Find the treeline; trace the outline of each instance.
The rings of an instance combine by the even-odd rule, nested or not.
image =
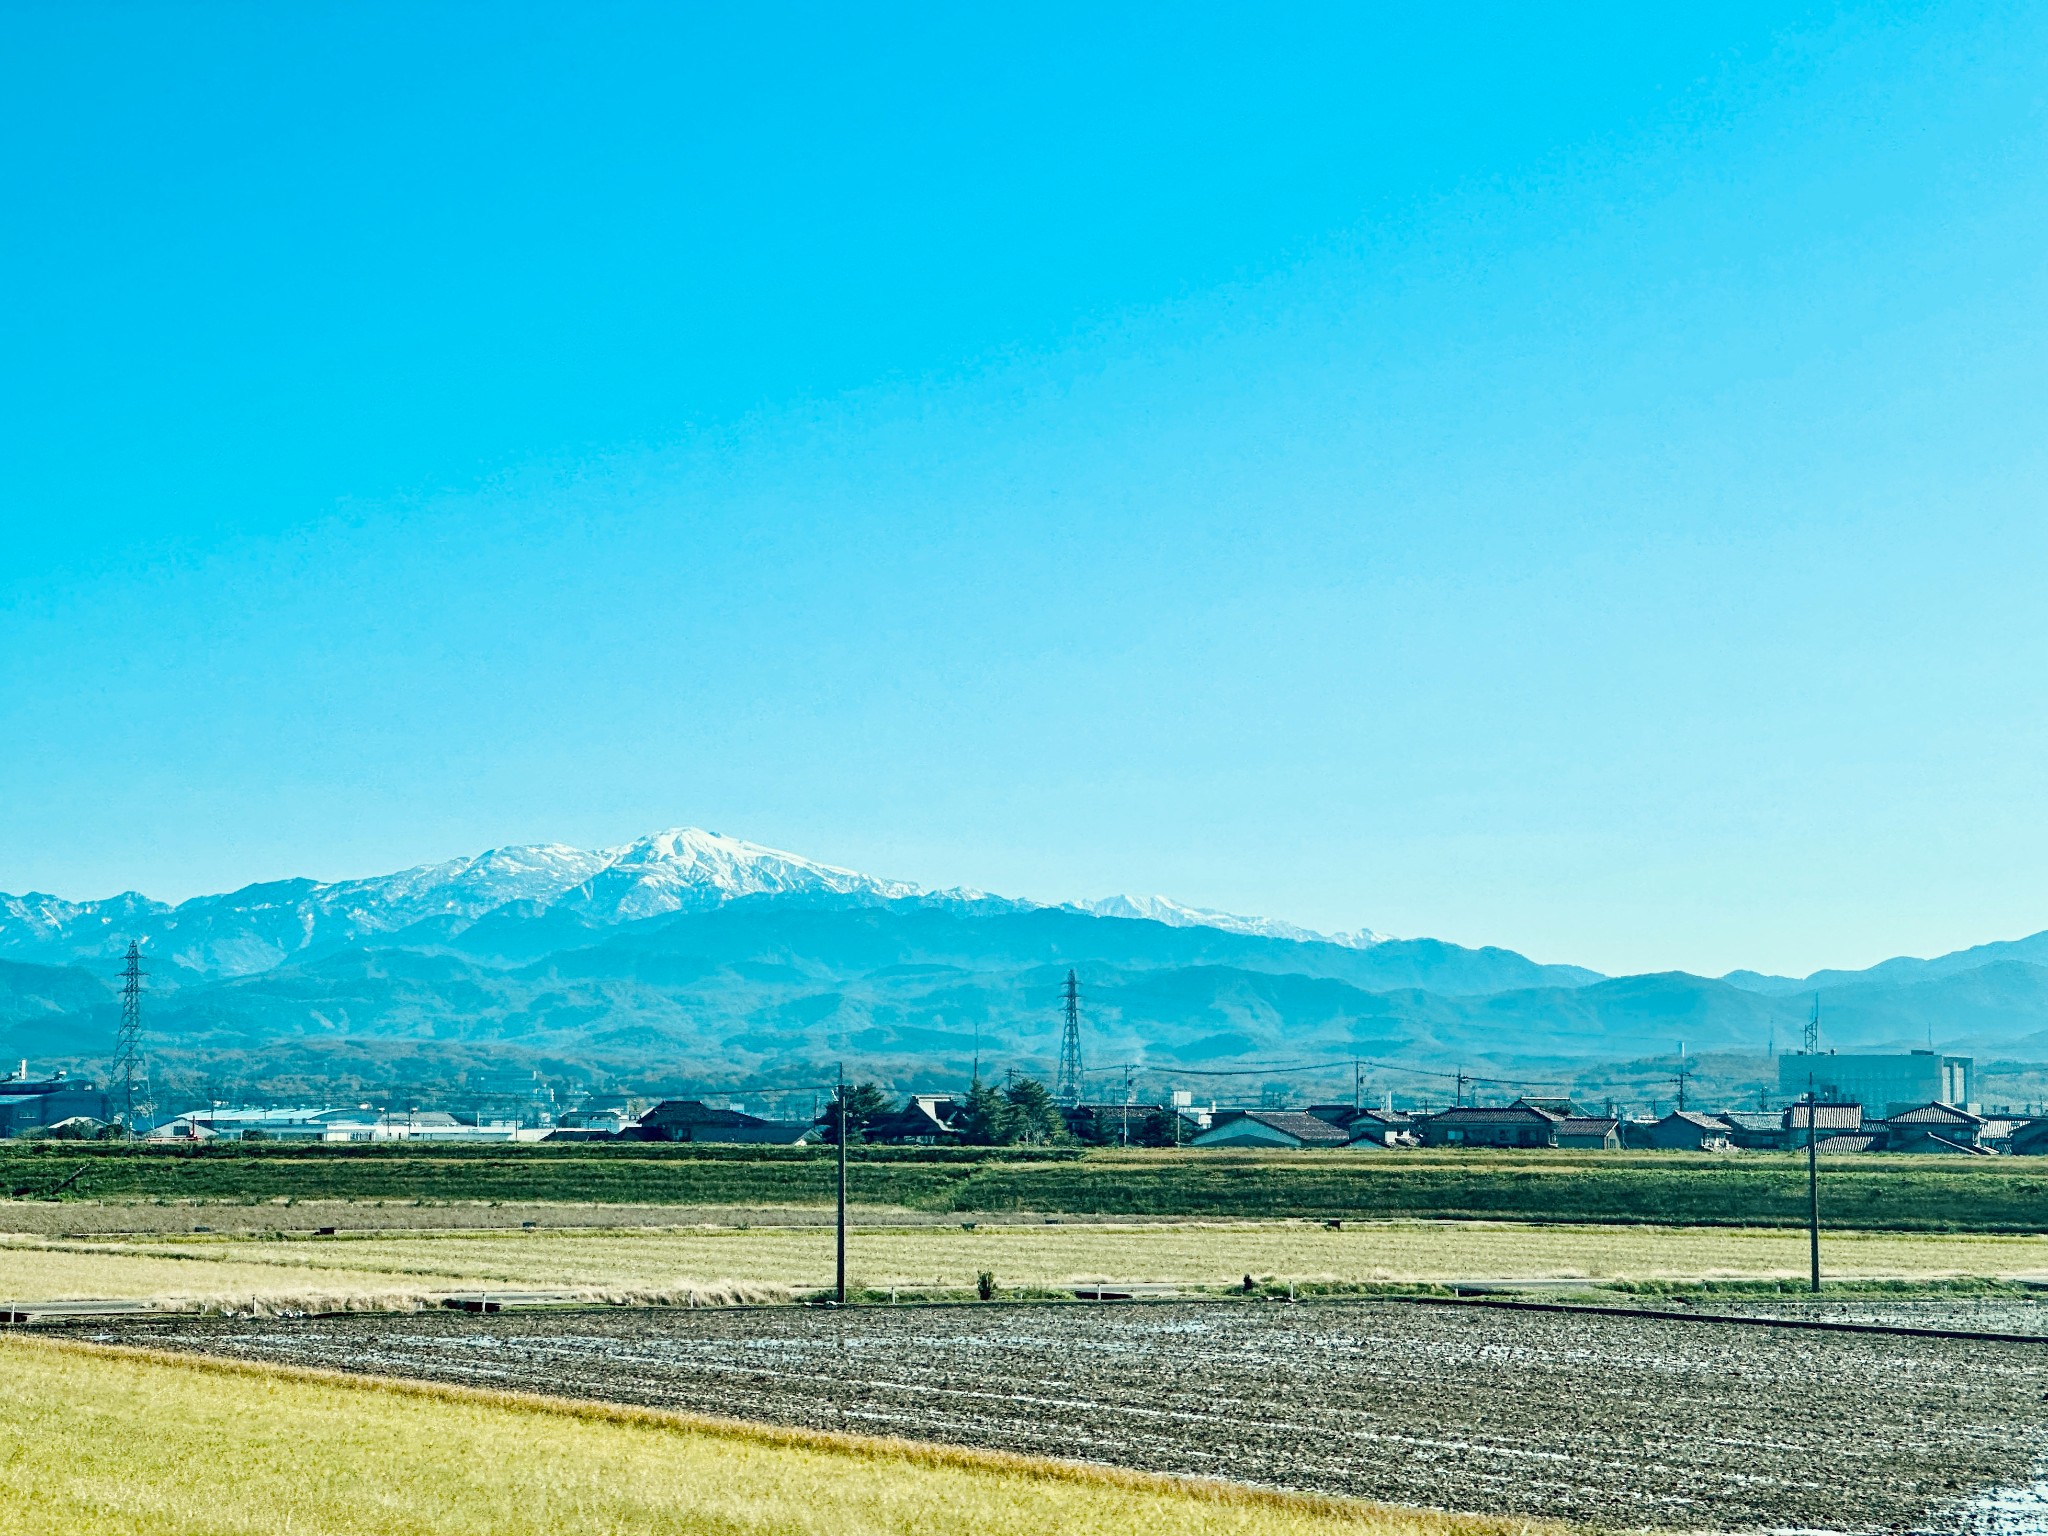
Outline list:
[[[1045,1083],[1028,1076],[1014,1079],[999,1087],[976,1078],[962,1103],[962,1111],[955,1123],[960,1145],[979,1148],[1114,1145],[1160,1148],[1177,1144],[1171,1111],[1135,1106],[1130,1114],[1105,1117],[1089,1114],[1071,1116],[1059,1107]],[[878,1083],[848,1084],[844,1091],[849,1146],[863,1143],[876,1123],[895,1119],[895,1102]],[[822,1118],[828,1143],[837,1141],[841,1095],[835,1091]]]

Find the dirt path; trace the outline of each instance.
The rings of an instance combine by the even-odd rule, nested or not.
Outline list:
[[[1990,1487],[2025,1483],[2048,1449],[2048,1349],[1595,1317],[1347,1303],[1082,1307],[556,1313],[470,1318],[450,1314],[256,1322],[193,1318],[100,1329],[93,1336],[340,1368],[669,1406],[757,1419],[1011,1449],[1470,1511],[1549,1515],[1631,1527],[1866,1531],[1940,1528],[1941,1512]]]

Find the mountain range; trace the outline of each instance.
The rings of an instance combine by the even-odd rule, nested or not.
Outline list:
[[[1255,1083],[1260,1064],[1364,1057],[1397,1074],[1475,1067],[1537,1076],[1677,1050],[1749,1054],[1795,1043],[1817,996],[1830,1046],[1923,1045],[2048,1057],[2048,934],[1848,973],[1608,976],[1511,952],[1358,930],[1337,935],[1143,896],[1053,906],[964,890],[931,892],[695,829],[676,829],[596,852],[549,844],[511,847],[367,880],[273,882],[169,905],[132,893],[94,902],[0,894],[0,1053],[89,1070],[104,1064],[116,1016],[119,959],[132,938],[148,958],[147,1029],[161,1075],[228,1080],[265,1093],[366,1091],[402,1080],[432,1090],[516,1070],[622,1085],[813,1079],[832,1060],[904,1085],[964,1076],[974,1064],[1045,1072],[1057,1047],[1059,985],[1070,967],[1081,975],[1089,1059],[1121,1086],[1124,1062],[1187,1083],[1229,1071]]]

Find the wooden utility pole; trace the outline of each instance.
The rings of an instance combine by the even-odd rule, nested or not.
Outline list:
[[[1820,1244],[1820,1224],[1817,1173],[1817,1100],[1811,1078],[1807,1100],[1809,1124],[1808,1148],[1809,1196],[1809,1218],[1811,1290],[1817,1294],[1821,1289]]]
[[[836,1288],[837,1303],[843,1307],[847,1301],[847,1149],[848,1135],[847,1088],[843,1063],[839,1066],[837,1099],[838,1107],[837,1210],[836,1235],[837,1239]]]

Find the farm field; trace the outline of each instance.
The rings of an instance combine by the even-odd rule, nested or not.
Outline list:
[[[1514,1517],[1563,1517],[1604,1527],[1691,1530],[1990,1531],[1985,1512],[2024,1498],[2048,1441],[2048,1359],[2039,1347],[1867,1334],[1796,1332],[1715,1323],[1370,1302],[1299,1304],[732,1310],[265,1320],[193,1319],[124,1323],[95,1336],[239,1357],[700,1411],[816,1430],[845,1430]]]
[[[25,1235],[0,1237],[0,1301],[151,1297],[169,1304],[303,1309],[413,1305],[464,1289],[557,1290],[621,1301],[779,1300],[832,1283],[833,1233],[821,1225],[748,1226],[338,1232],[333,1236],[193,1234],[67,1239]],[[1780,1229],[1551,1226],[1506,1223],[1397,1221],[1329,1227],[1319,1222],[1041,1223],[856,1227],[850,1243],[850,1280],[871,1292],[966,1292],[985,1271],[1004,1289],[1060,1288],[1087,1281],[1147,1282],[1197,1288],[1237,1287],[1248,1274],[1261,1284],[1438,1284],[1493,1280],[1677,1281],[1768,1280],[1806,1274],[1805,1235]],[[2010,1235],[1828,1233],[1823,1245],[1830,1278],[2048,1278],[2048,1237]]]
[[[1375,1151],[1275,1152],[860,1148],[854,1157],[852,1197],[860,1204],[924,1212],[1213,1217],[1308,1216],[1347,1219],[1398,1216],[1675,1225],[1800,1226],[1805,1220],[1804,1163],[1788,1154]],[[833,1197],[833,1160],[827,1150],[690,1145],[566,1143],[484,1148],[414,1144],[303,1146],[237,1144],[184,1149],[59,1142],[0,1142],[0,1195],[22,1201],[411,1201],[429,1191],[436,1201],[692,1207],[825,1207]],[[1824,1160],[1824,1204],[1832,1224],[1870,1230],[2038,1231],[2048,1222],[2048,1160],[1856,1156]]]
[[[965,1532],[996,1536],[1057,1530],[1091,1536],[1168,1531],[1206,1536],[1490,1536],[1522,1525],[1279,1496],[844,1437],[690,1422],[671,1415],[314,1379],[299,1374],[160,1360],[10,1337],[0,1340],[0,1429],[11,1493],[0,1505],[0,1533],[66,1531],[192,1536],[229,1531],[314,1531],[362,1536],[490,1531],[508,1536],[721,1531],[747,1536]]]
[[[310,1233],[329,1225],[350,1231],[501,1230],[527,1227],[582,1229],[695,1226],[829,1226],[835,1221],[832,1206],[630,1205],[570,1202],[429,1200],[424,1198],[288,1200],[282,1198],[259,1201],[76,1200],[0,1200],[0,1232],[65,1237],[215,1234],[271,1235],[280,1232]],[[960,1215],[854,1202],[849,1206],[859,1224],[958,1226]],[[1065,1217],[1069,1220],[1172,1220],[1177,1218]]]

